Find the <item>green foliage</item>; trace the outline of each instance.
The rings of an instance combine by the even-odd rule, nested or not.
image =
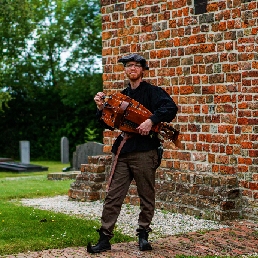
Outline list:
[[[96,133],[97,129],[96,128],[94,129],[86,128],[85,133],[85,139],[84,137],[85,142],[91,141],[95,141],[98,137],[99,136],[97,132]]]
[[[3,107],[4,112],[0,113],[0,131],[1,135],[0,144],[0,155],[17,159],[19,158],[19,140],[26,140],[30,141],[32,159],[39,159],[60,160],[60,143],[61,137],[66,136],[69,140],[70,157],[78,144],[84,143],[85,131],[87,127],[94,131],[95,140],[102,142],[102,130],[98,128],[95,116],[95,105],[93,98],[97,91],[102,91],[102,76],[98,63],[101,56],[101,21],[99,13],[99,1],[95,0],[86,1],[82,0],[55,1],[25,0],[17,0],[15,1],[0,1],[0,36],[3,40],[0,44],[0,89],[8,89],[9,95],[0,96],[0,101],[8,103],[9,108]]]
[[[11,99],[11,97],[9,93],[7,92],[0,92],[0,110],[1,112],[4,104],[6,108],[7,106],[8,108],[8,101],[12,100]]]
[[[30,5],[28,1],[20,0],[6,1],[0,0],[0,39],[1,37],[0,46],[0,89],[8,87],[8,89],[10,85],[8,82],[13,79],[15,80],[17,79],[15,76],[16,66],[20,61],[26,47],[26,41],[31,39],[31,34],[35,27],[33,20],[34,12],[30,9]]]
[[[12,61],[19,57],[26,44],[26,40],[35,27],[31,21],[33,20],[33,13],[31,9],[30,10],[30,5],[29,1],[19,0],[6,1],[2,0],[0,2],[0,35],[1,39],[0,44],[1,50],[1,58],[6,58],[5,60],[10,62],[4,64],[10,65]]]

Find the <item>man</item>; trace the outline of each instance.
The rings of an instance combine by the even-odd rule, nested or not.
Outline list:
[[[158,156],[157,152],[160,142],[156,133],[151,132],[152,126],[161,122],[171,122],[175,117],[178,109],[176,105],[169,95],[161,88],[150,84],[143,80],[144,71],[149,69],[145,59],[141,56],[137,54],[132,54],[117,60],[123,63],[125,69],[125,73],[129,80],[129,85],[121,93],[130,97],[142,104],[146,108],[151,111],[152,115],[145,121],[138,126],[138,134],[134,134],[126,140],[122,148],[120,145],[126,134],[121,133],[116,140],[112,148],[112,153],[117,156],[117,160],[111,182],[105,200],[101,220],[101,227],[98,231],[100,236],[98,243],[94,246],[88,245],[86,250],[91,253],[97,253],[112,249],[109,240],[113,237],[113,230],[131,182],[134,179],[135,180],[140,201],[140,213],[139,213],[137,234],[139,239],[139,249],[142,251],[153,249],[148,241],[148,236],[151,231],[150,225],[154,215],[155,203],[155,175],[158,165]],[[101,117],[104,101],[104,92],[98,92],[94,98],[96,104],[98,109],[98,116]]]

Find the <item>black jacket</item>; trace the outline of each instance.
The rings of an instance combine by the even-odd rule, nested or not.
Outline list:
[[[150,84],[143,80],[135,90],[131,89],[130,84],[121,93],[130,97],[137,101],[149,110],[153,114],[150,118],[155,125],[161,122],[171,122],[175,117],[177,113],[178,109],[172,98],[170,97],[168,93],[158,86],[154,86]],[[124,153],[140,151],[146,151],[156,149],[160,146],[160,142],[156,135],[151,134],[147,136],[143,136],[139,134],[135,134],[135,136],[127,140],[120,153]],[[119,135],[113,145],[112,150],[113,153],[116,154],[119,145],[122,139],[122,135]],[[97,116],[100,118],[102,112],[97,112]]]

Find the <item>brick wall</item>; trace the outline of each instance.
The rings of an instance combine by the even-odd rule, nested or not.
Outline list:
[[[164,158],[160,170],[164,173],[175,171],[179,177],[191,176],[195,177],[200,176],[212,178],[227,178],[233,177],[237,178],[238,186],[241,191],[242,203],[234,206],[242,210],[244,218],[257,218],[258,212],[258,152],[257,148],[258,126],[258,29],[258,2],[238,0],[208,1],[207,13],[199,15],[194,15],[194,0],[140,0],[136,1],[102,0],[103,46],[104,92],[109,93],[123,89],[126,82],[122,65],[117,63],[118,58],[128,53],[137,52],[143,55],[149,62],[150,70],[146,72],[145,79],[151,83],[163,87],[173,98],[179,108],[179,113],[173,124],[182,132],[183,150],[175,150],[169,142],[165,142]],[[105,131],[104,135],[105,151],[109,152],[117,132]],[[197,183],[189,181],[188,184],[193,186]],[[222,180],[227,188],[226,180]]]
[[[179,212],[220,220],[241,217],[257,220],[258,212],[258,117],[258,2],[234,0],[208,1],[207,14],[194,15],[193,0],[142,0],[136,1],[102,0],[104,90],[107,94],[125,88],[125,78],[122,65],[117,63],[118,58],[128,53],[139,52],[149,61],[150,71],[146,71],[145,80],[162,87],[173,97],[179,108],[178,116],[173,122],[174,126],[180,129],[183,146],[181,150],[175,149],[169,141],[164,143],[165,151],[161,166],[157,172],[157,207]],[[108,157],[104,158],[82,167],[82,174],[78,175],[69,192],[70,199],[85,200],[104,199],[104,182],[110,166]],[[109,153],[113,142],[118,132],[104,131],[105,152]],[[129,191],[126,202],[139,203],[134,183]]]

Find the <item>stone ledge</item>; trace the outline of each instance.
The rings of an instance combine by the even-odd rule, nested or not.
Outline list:
[[[49,173],[47,176],[48,180],[63,180],[72,179],[76,179],[77,175],[81,173],[80,171],[72,171],[70,172],[61,172]]]

